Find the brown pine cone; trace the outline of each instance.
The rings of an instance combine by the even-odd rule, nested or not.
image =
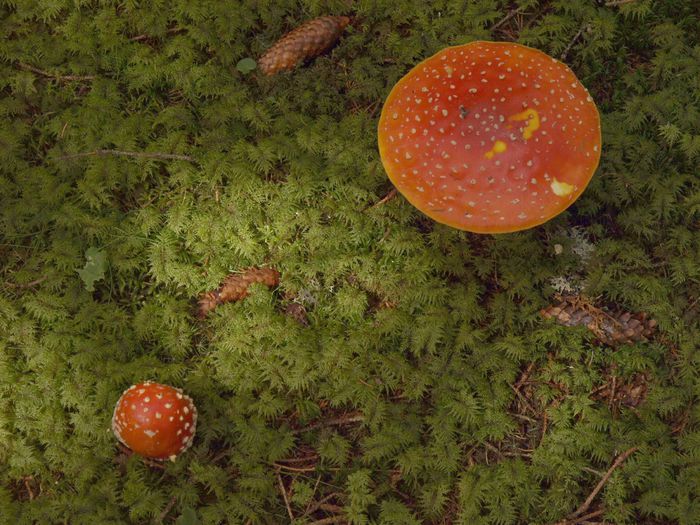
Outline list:
[[[241,273],[230,274],[223,282],[219,289],[214,291],[205,293],[200,297],[199,304],[199,316],[204,317],[209,312],[214,309],[219,305],[225,303],[240,300],[247,296],[249,285],[253,283],[261,283],[271,287],[278,286],[280,275],[278,271],[270,268],[257,268],[253,267],[245,270]]]
[[[563,296],[558,304],[549,306],[540,312],[545,319],[553,318],[560,324],[567,326],[585,326],[595,334],[603,343],[613,346],[637,342],[646,341],[654,334],[658,323],[652,319],[648,319],[646,312],[634,313],[626,312],[610,313],[594,306],[586,299],[580,296]]]
[[[293,69],[299,63],[304,60],[318,55],[331,48],[335,43],[344,29],[349,24],[350,20],[347,16],[323,16],[308,21],[285,35],[272,46],[266,52],[258,61],[258,68],[267,76],[273,75],[281,71]]]

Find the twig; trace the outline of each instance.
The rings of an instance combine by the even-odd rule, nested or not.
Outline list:
[[[149,38],[155,38],[150,35],[146,34],[141,34],[136,36],[129,38],[130,41],[140,41],[145,40]],[[174,34],[186,31],[186,28],[171,28],[167,30],[166,30],[165,34]]]
[[[282,494],[291,523],[295,520],[294,516],[289,503],[285,487],[284,486],[279,470],[276,473],[279,485],[280,490]]]
[[[518,8],[510,11],[506,16],[489,28],[490,31],[493,31],[502,25],[521,12],[522,8]]]
[[[534,424],[537,424],[537,420],[523,414],[515,413],[511,413],[510,415],[517,418],[527,421]]]
[[[508,451],[500,451],[500,454],[505,457],[512,457],[519,458],[524,457],[529,458],[532,456],[532,452],[529,452],[524,449],[518,449],[519,451],[518,452]]]
[[[31,475],[23,478],[24,485],[26,490],[27,490],[29,496],[29,500],[31,501],[35,499],[35,495],[33,491],[29,482],[29,479],[32,479]]]
[[[612,377],[612,383],[608,406],[609,404],[609,409],[612,413],[613,409],[613,406],[615,401],[616,389],[616,377],[614,374]]]
[[[322,427],[347,424],[355,422],[359,422],[364,420],[364,416],[357,413],[353,413],[336,418],[320,421],[299,429],[292,430],[292,434],[296,435]]]
[[[156,520],[156,523],[159,524],[163,523],[164,520],[172,509],[177,501],[177,500],[176,496],[172,496],[170,500],[164,509],[161,513]]]
[[[311,500],[314,498],[319,484],[321,480],[321,475],[319,475],[313,489],[312,495],[310,499]],[[307,516],[311,507],[312,502],[313,501],[309,501],[303,514],[302,517]]]
[[[565,60],[569,52],[573,46],[583,33],[588,27],[588,25],[584,24],[575,35],[563,51],[560,56],[560,60],[563,61]]]
[[[283,458],[276,461],[279,463],[298,463],[307,462],[315,459],[319,459],[317,454],[313,454],[308,456],[302,457]]]
[[[26,70],[45,77],[54,79],[60,81],[86,81],[93,80],[98,77],[91,75],[66,75],[54,74],[44,70],[38,68],[29,64],[18,62],[17,64],[20,69]]]
[[[525,371],[521,374],[521,376],[515,384],[514,386],[516,389],[520,389],[523,384],[528,380],[531,372],[534,366],[534,362],[529,364]]]
[[[315,464],[311,466],[307,467],[294,467],[274,462],[273,465],[279,469],[285,470],[291,472],[313,472],[317,468]]]
[[[569,515],[569,519],[573,519],[587,511],[594,499],[608,481],[614,470],[618,468],[630,455],[637,451],[639,447],[632,447],[619,455],[612,465],[581,506]]]
[[[348,519],[343,516],[332,516],[327,518],[326,518],[312,522],[308,525],[329,525],[341,523],[346,523]]]
[[[231,453],[229,449],[226,449],[219,453],[210,460],[210,463],[216,463],[222,459],[227,455]]]
[[[396,197],[396,196],[398,192],[396,188],[393,188],[392,190],[387,193],[384,197],[377,202],[371,205],[364,209],[371,209],[381,205]]]
[[[108,155],[133,157],[140,158],[150,158],[166,160],[182,160],[192,162],[196,162],[194,158],[188,155],[174,154],[155,152],[151,153],[147,152],[135,152],[115,150],[105,149],[102,149],[93,151],[66,155],[57,158],[56,160],[65,160],[90,156],[104,156]]]
[[[491,450],[502,459],[503,455],[501,451],[493,445],[487,441],[488,442],[484,442],[484,444],[486,448]]]
[[[546,409],[543,412],[542,427],[541,434],[538,446],[538,448],[541,447],[545,437],[547,430],[548,423],[548,419]]]
[[[533,408],[529,402],[521,392],[514,385],[510,385],[512,389],[517,396],[522,401],[526,408],[533,412],[531,413],[537,414],[537,411]]]
[[[329,512],[334,512],[339,513],[343,512],[344,508],[337,505],[322,503],[318,506],[320,510],[323,510]]]
[[[583,470],[590,473],[595,475],[601,478],[605,475],[601,472],[596,470],[589,467],[582,467],[582,471]]]
[[[605,3],[606,8],[607,7],[612,7],[622,5],[629,3],[635,2],[637,0],[610,0]]]
[[[308,508],[302,516],[302,518],[318,510],[321,506],[340,494],[336,492],[332,492],[332,493],[326,496],[317,502],[313,502],[309,504]]]
[[[556,523],[555,525],[575,525],[580,523],[587,522],[591,518],[593,518],[603,514],[605,511],[604,509],[600,509],[585,515],[579,517],[574,519],[566,519],[562,521]]]
[[[679,422],[674,425],[671,430],[672,434],[678,434],[682,432],[685,428],[690,419],[690,413],[691,407],[689,406],[683,413],[681,418]]]
[[[41,283],[45,281],[49,276],[43,276],[39,278],[28,283],[20,284],[12,283],[7,281],[6,280],[4,284],[8,287],[18,289],[30,288],[36,286]]]

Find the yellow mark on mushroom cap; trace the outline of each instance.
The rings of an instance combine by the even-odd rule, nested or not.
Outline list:
[[[574,186],[565,182],[560,182],[555,177],[550,185],[554,194],[558,196],[564,196],[568,195],[574,191]]]
[[[493,158],[495,154],[505,152],[508,146],[503,141],[497,140],[490,151],[486,152],[484,156],[488,159]]]
[[[532,135],[540,126],[540,120],[538,112],[533,109],[527,109],[524,111],[510,116],[508,120],[515,121],[528,121],[522,132],[523,138],[527,140],[532,137]]]

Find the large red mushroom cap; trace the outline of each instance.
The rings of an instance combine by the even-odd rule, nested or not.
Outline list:
[[[112,428],[118,440],[137,453],[147,457],[162,460],[169,459],[173,460],[191,445],[196,429],[197,411],[192,399],[178,388],[149,381],[130,386],[122,395],[116,405],[112,421]]]
[[[544,223],[571,205],[584,190],[597,168],[601,151],[600,118],[595,104],[585,88],[566,65],[538,50],[512,43],[478,41],[464,45],[446,48],[416,66],[395,85],[385,102],[379,122],[379,150],[385,170],[397,189],[416,207],[435,220],[463,230],[480,233],[501,233],[522,230]]]

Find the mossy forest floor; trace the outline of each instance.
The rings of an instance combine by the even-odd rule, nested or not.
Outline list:
[[[0,6],[0,524],[334,524],[700,524],[700,4],[695,0],[434,0],[332,0],[130,1],[4,0]],[[396,81],[419,61],[444,47],[478,39],[518,41],[566,61],[593,96],[601,111],[604,143],[601,164],[585,194],[566,212],[538,228],[500,236],[469,234],[434,223],[396,195],[378,159],[376,127],[383,100]],[[120,448],[109,428],[113,407],[124,388],[146,378],[184,388],[199,407],[199,428],[192,448],[173,463],[148,463]],[[310,18],[326,14],[353,16],[335,49],[291,72],[269,78],[236,70],[239,59],[256,58],[281,35]],[[659,324],[649,341],[616,346],[602,345],[586,327],[561,325],[540,315],[559,292],[579,295],[582,301],[610,312],[645,313]],[[275,268],[281,275],[278,287],[252,284],[245,299],[220,305],[202,320],[196,316],[197,297],[218,287],[226,276],[253,266]]]

